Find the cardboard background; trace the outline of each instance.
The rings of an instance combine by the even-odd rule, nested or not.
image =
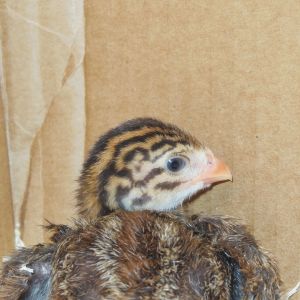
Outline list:
[[[7,154],[9,161],[9,166],[11,198],[6,197],[6,203],[13,203],[16,245],[22,245],[22,240],[28,245],[42,241],[44,237],[44,232],[41,226],[48,219],[57,222],[64,222],[74,215],[73,192],[76,186],[75,180],[80,169],[84,154],[85,121],[84,78],[83,70],[84,48],[84,12],[83,1],[66,2],[62,1],[0,1],[1,41],[1,93],[3,108],[3,116],[6,141],[1,147]],[[8,249],[1,245],[1,253],[7,253]],[[5,190],[7,185],[5,181],[0,183]],[[8,236],[14,238],[9,231]]]
[[[25,187],[23,196],[14,200],[14,207],[21,207],[22,238],[27,245],[43,240],[43,231],[36,225],[42,223],[45,217],[55,222],[65,222],[74,214],[73,199],[77,176],[86,150],[91,146],[99,135],[120,122],[137,116],[151,116],[175,123],[190,131],[211,148],[217,156],[224,159],[232,169],[235,182],[218,185],[189,206],[188,210],[237,216],[250,226],[257,239],[277,257],[286,287],[291,288],[300,278],[300,186],[300,137],[300,4],[293,1],[196,1],[89,0],[85,2],[84,13],[81,1],[73,1],[71,6],[58,1],[29,8],[11,0],[19,14],[28,13],[44,26],[67,37],[67,48],[56,36],[37,28],[40,43],[32,42],[33,28],[26,23],[13,27],[18,18],[14,18],[4,9],[3,65],[7,80],[5,84],[7,98],[22,112],[23,119],[31,125],[33,117],[39,115],[40,110],[27,112],[19,103],[39,103],[45,99],[53,100],[43,119],[36,127],[29,146],[30,160],[18,160],[9,152],[19,171],[29,164],[28,171],[22,178]],[[44,66],[37,82],[30,76],[39,65],[37,60],[32,61],[24,55],[36,47]],[[8,122],[8,140],[16,138],[10,118]],[[85,39],[75,31],[82,26],[85,18]],[[11,174],[12,191],[20,182]],[[5,145],[1,143],[1,159],[5,161]],[[12,115],[15,111],[9,111],[4,100],[4,113]],[[9,240],[12,236],[9,230],[1,239]],[[5,194],[6,205],[10,205],[9,194]],[[6,188],[8,184],[7,179],[0,184]],[[27,95],[29,83],[34,86]],[[85,60],[83,66],[82,59],[85,45]],[[18,149],[24,149],[24,143],[20,143]],[[11,57],[18,57],[18,62],[13,61]],[[20,36],[15,35],[21,30]]]

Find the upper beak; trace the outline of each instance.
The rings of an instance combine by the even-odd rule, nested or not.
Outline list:
[[[206,184],[210,184],[222,181],[226,181],[228,180],[232,181],[232,175],[230,170],[228,166],[221,160],[220,160],[214,156],[212,152],[208,149],[206,149],[206,153],[208,161],[207,167],[206,167],[202,173],[197,179],[197,181],[201,181],[205,183]]]

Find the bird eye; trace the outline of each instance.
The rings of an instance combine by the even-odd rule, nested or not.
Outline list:
[[[171,157],[167,162],[167,169],[172,172],[177,172],[181,170],[185,167],[186,163],[185,159],[181,157]]]

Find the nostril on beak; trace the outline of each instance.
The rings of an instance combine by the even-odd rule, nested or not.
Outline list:
[[[207,159],[208,165],[212,165],[215,159],[215,157],[211,150],[209,148],[205,148],[205,151]]]

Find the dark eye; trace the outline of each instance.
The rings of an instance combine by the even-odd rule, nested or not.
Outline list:
[[[172,157],[174,158],[170,158],[167,162],[167,167],[169,171],[173,172],[177,172],[181,170],[185,167],[186,163],[185,159],[180,157]]]

